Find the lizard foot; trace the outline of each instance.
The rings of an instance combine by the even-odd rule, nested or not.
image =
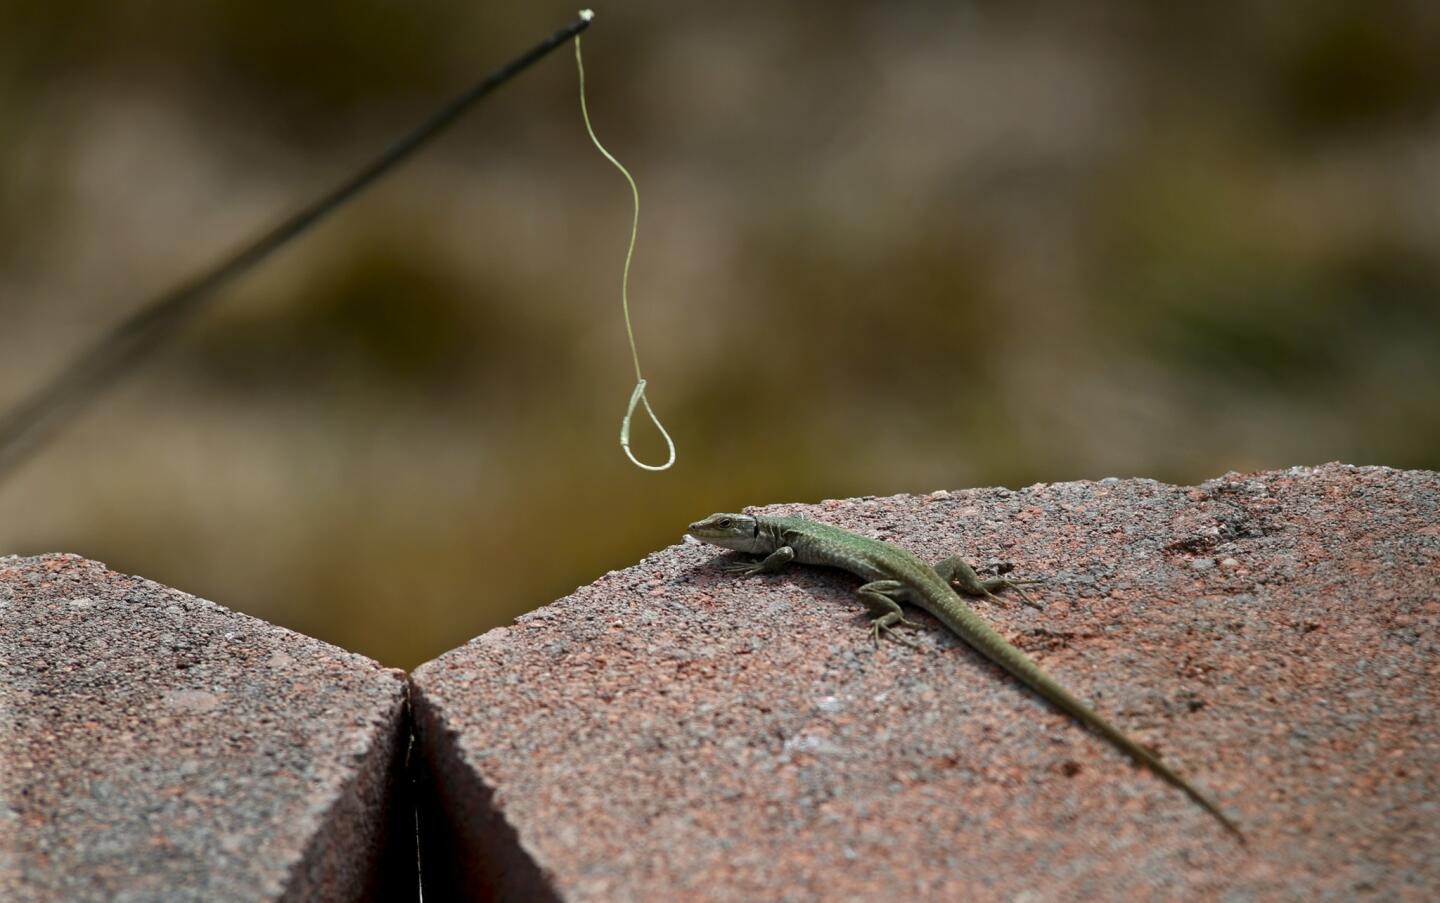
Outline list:
[[[740,560],[742,561],[735,561],[721,562],[720,568],[727,573],[745,577],[752,576],[761,573],[762,569],[760,562]]]
[[[915,622],[902,618],[892,621],[887,615],[871,620],[871,633],[874,644],[878,649],[882,637],[919,651],[920,647],[914,643],[897,635],[896,626],[902,626],[916,628],[922,626]]]
[[[1005,604],[1005,601],[995,594],[1002,590],[1013,590],[1025,604],[1038,610],[1043,610],[1044,606],[1034,600],[1020,587],[1024,584],[1033,584],[1045,582],[1039,578],[1011,580],[1003,577],[997,577],[980,581],[976,586],[968,587],[960,581],[952,581],[950,585],[958,591],[975,595],[975,589],[979,590],[978,594],[983,595],[998,604]]]
[[[1014,591],[1024,603],[1038,610],[1043,610],[1045,606],[1033,600],[1021,587],[1021,584],[1031,584],[1044,582],[1040,579],[1009,580],[1003,578],[1003,587]],[[991,598],[995,598],[992,594]]]

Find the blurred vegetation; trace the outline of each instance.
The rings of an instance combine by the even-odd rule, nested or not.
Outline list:
[[[1440,5],[1415,1],[1171,5],[1106,2],[771,4],[740,0],[720,18],[701,4],[633,4],[600,13],[586,40],[592,114],[601,137],[636,174],[646,199],[631,297],[652,399],[679,442],[680,466],[663,476],[635,472],[614,444],[631,379],[617,292],[629,210],[624,184],[585,140],[565,49],[501,91],[435,147],[255,274],[0,488],[0,551],[75,551],[407,667],[673,541],[694,516],[750,504],[1130,474],[1188,483],[1236,470],[1332,461],[1440,468]],[[322,190],[443,99],[574,16],[573,6],[381,2],[7,0],[0,20],[0,405],[16,401],[134,307]]]

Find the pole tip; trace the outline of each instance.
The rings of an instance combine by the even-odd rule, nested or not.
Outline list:
[[[579,16],[583,21],[588,22],[594,18],[594,12],[590,9],[583,9],[579,11]]]

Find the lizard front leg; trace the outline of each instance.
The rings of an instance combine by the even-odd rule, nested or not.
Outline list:
[[[894,634],[896,626],[920,627],[916,623],[905,618],[898,600],[904,597],[908,591],[905,585],[897,580],[877,580],[865,584],[857,589],[857,593],[869,611],[876,616],[870,621],[872,638],[877,648],[882,636],[915,649],[920,647]]]
[[[742,561],[726,562],[722,566],[726,571],[744,576],[751,576],[763,573],[772,573],[778,571],[793,560],[795,556],[795,550],[789,546],[782,546],[760,561]]]
[[[985,596],[999,601],[995,593],[1005,589],[1013,589],[1026,604],[1038,609],[1044,609],[1041,605],[1035,602],[1021,589],[1020,584],[1040,583],[1039,579],[1013,580],[1001,577],[981,579],[972,567],[958,556],[953,556],[936,564],[933,569],[947,583],[959,591],[972,596]]]

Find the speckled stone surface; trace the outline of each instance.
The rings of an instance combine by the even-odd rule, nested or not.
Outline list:
[[[1048,578],[1036,593],[1047,609],[979,603],[976,609],[1061,680],[1216,796],[1249,834],[1245,849],[1184,797],[1030,694],[925,618],[918,651],[891,644],[872,649],[849,575],[801,567],[767,578],[734,579],[716,568],[725,553],[689,542],[668,548],[422,666],[411,676],[418,744],[440,796],[421,831],[429,887],[448,897],[497,891],[569,899],[853,900],[1311,899],[1433,900],[1440,896],[1440,475],[1334,465],[1220,478],[1194,488],[1127,479],[770,507],[765,512],[802,514],[901,544],[934,561],[954,552]]]
[[[407,731],[403,675],[335,647],[71,555],[0,560],[0,901],[208,901],[403,899],[415,896],[413,829],[386,820],[409,809],[393,806]]]

